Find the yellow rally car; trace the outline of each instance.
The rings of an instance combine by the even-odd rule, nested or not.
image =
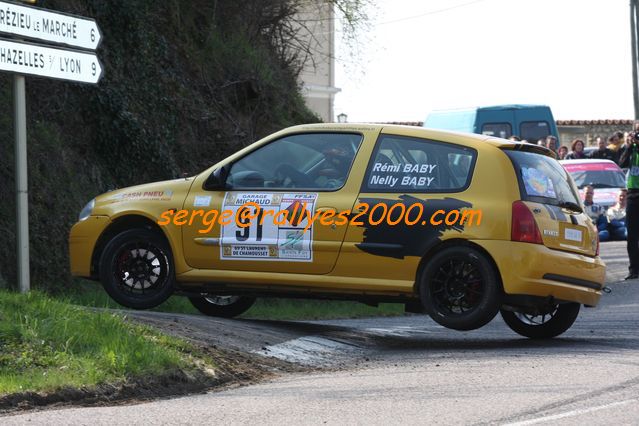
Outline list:
[[[187,295],[196,308],[208,315],[233,317],[247,310],[257,297],[295,297],[357,300],[365,303],[404,302],[409,311],[425,311],[442,326],[460,330],[477,329],[492,320],[499,310],[506,323],[517,333],[536,339],[560,335],[574,323],[581,305],[596,306],[604,284],[605,266],[598,255],[599,245],[596,229],[584,213],[573,181],[546,148],[489,137],[400,126],[347,124],[320,124],[291,127],[258,141],[194,177],[125,188],[95,197],[84,209],[70,233],[70,254],[72,275],[100,280],[111,297],[124,306],[139,309],[155,307],[175,293]]]

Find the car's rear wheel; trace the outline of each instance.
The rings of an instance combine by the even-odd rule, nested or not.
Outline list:
[[[166,300],[173,292],[175,278],[172,254],[169,246],[165,239],[157,233],[147,229],[131,229],[117,235],[108,242],[101,255],[99,263],[99,271],[100,279],[106,292],[117,302],[126,307],[136,309],[147,309],[157,306]]]
[[[425,309],[434,321],[445,327],[458,330],[472,330],[482,327],[493,319],[499,310],[502,294],[501,285],[496,272],[488,258],[481,252],[471,247],[463,246],[445,248],[433,256],[427,264],[423,271],[420,284],[420,296]]]
[[[580,304],[576,303],[567,303],[557,305],[543,312],[539,313],[529,314],[521,312],[514,312],[501,309],[501,315],[505,322],[512,330],[521,335],[529,338],[538,339],[543,339],[555,337],[563,333],[571,327],[577,318],[580,308]]]
[[[190,302],[202,313],[206,315],[219,317],[230,318],[237,316],[247,311],[255,302],[255,298],[251,297],[231,295],[232,296],[225,296],[207,295],[200,297],[189,297]]]

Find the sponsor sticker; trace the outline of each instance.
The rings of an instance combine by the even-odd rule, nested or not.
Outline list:
[[[224,260],[255,260],[312,262],[313,223],[309,223],[315,208],[318,193],[264,193],[226,192],[222,210],[232,211],[234,217],[239,217],[239,221],[232,220],[230,224],[222,225],[220,244],[220,257]],[[242,218],[241,209],[251,209],[251,218]],[[254,206],[246,206],[247,202],[260,206],[259,212]]]
[[[206,207],[210,206],[211,200],[211,196],[195,196],[194,203],[194,207]]]
[[[112,201],[117,202],[135,201],[139,200],[150,201],[169,201],[172,199],[173,191],[169,190],[162,191],[142,191],[122,193],[115,195],[112,199]]]

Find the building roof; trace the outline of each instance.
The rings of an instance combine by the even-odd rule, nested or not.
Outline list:
[[[559,126],[573,126],[596,125],[632,125],[636,120],[628,119],[602,119],[600,120],[557,120],[556,123]]]

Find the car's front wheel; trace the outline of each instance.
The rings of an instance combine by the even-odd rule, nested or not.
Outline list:
[[[197,296],[189,297],[190,302],[202,313],[206,315],[219,317],[230,318],[240,315],[248,310],[255,303],[255,298],[251,297],[231,295],[223,296],[207,295],[199,297]]]
[[[132,229],[120,233],[110,240],[105,247],[101,255],[99,265],[99,276],[105,290],[115,301],[126,307],[136,309],[148,309],[159,305],[172,295],[175,278],[171,250],[166,240],[159,234],[147,229]]]
[[[458,330],[471,330],[479,328],[491,321],[496,315],[501,304],[502,291],[500,282],[496,272],[488,258],[481,252],[471,247],[465,246],[446,247],[434,255],[427,264],[422,274],[420,286],[420,297],[426,311],[434,321],[445,327]]]
[[[565,332],[572,326],[576,319],[580,310],[580,304],[576,303],[565,303],[556,305],[550,309],[541,313],[529,314],[505,310],[501,309],[501,315],[505,322],[512,330],[521,335],[529,338],[538,339],[543,339],[555,337]]]

